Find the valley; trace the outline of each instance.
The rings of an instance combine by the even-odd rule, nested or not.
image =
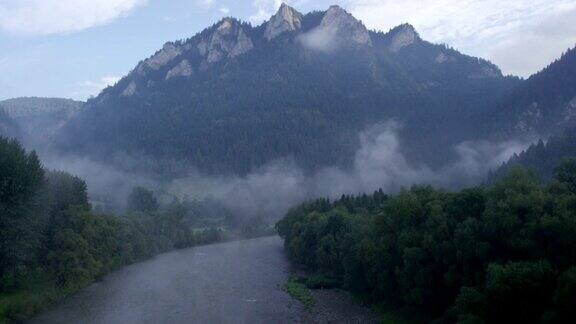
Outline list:
[[[573,323],[576,300],[576,46],[576,31],[566,17],[576,14],[576,4],[565,0],[502,2],[472,2],[453,6],[438,0],[401,5],[392,0],[323,2],[258,0],[254,2],[125,0],[87,1],[63,0],[24,1],[0,0],[0,323],[500,323]]]

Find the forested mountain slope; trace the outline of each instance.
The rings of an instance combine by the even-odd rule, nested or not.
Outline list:
[[[0,136],[8,137],[13,138],[13,137],[17,138],[21,138],[22,134],[22,131],[18,125],[6,112],[0,103]]]
[[[363,24],[341,8],[334,6],[323,12],[314,12],[304,15],[284,4],[275,16],[260,26],[254,27],[229,17],[189,39],[166,43],[162,49],[136,66],[127,76],[86,104],[86,108],[60,131],[53,145],[62,152],[84,154],[100,159],[113,159],[116,153],[150,157],[155,161],[178,161],[207,173],[218,174],[231,173],[244,174],[275,159],[290,157],[306,170],[314,170],[326,166],[349,166],[359,145],[359,132],[370,126],[393,118],[404,125],[401,132],[402,147],[412,160],[438,166],[450,160],[454,145],[472,136],[473,113],[493,104],[519,84],[519,78],[504,77],[496,66],[486,61],[464,55],[443,45],[436,45],[422,40],[411,25],[401,25],[386,33],[369,31]]]
[[[519,154],[515,154],[512,158],[498,169],[491,173],[489,177],[490,181],[502,178],[506,174],[512,169],[519,166],[531,169],[538,175],[541,180],[547,181],[553,178],[555,169],[560,165],[563,159],[568,158],[576,158],[576,128],[571,128],[566,130],[563,134],[552,137],[546,142],[541,140]]]
[[[493,108],[493,113],[487,113],[481,126],[483,133],[500,137],[509,137],[530,134],[536,134],[544,137],[561,133],[564,129],[575,125],[576,117],[576,48],[572,48],[565,53],[557,60],[541,71],[533,75]]]
[[[62,126],[82,109],[84,102],[76,101],[70,99],[31,97],[23,97],[21,98],[16,98],[0,101],[0,105],[21,129],[23,138],[28,143],[33,143],[38,144],[42,143],[55,134]]]

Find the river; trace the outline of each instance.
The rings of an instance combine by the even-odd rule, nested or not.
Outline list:
[[[158,256],[150,260],[128,266],[107,276],[64,301],[51,310],[35,318],[31,323],[236,323],[289,323],[300,322],[304,311],[302,306],[283,291],[282,287],[289,275],[289,263],[285,256],[280,237],[268,237],[257,239],[216,244],[180,250]]]

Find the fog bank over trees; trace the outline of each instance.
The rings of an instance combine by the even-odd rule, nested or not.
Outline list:
[[[192,166],[173,178],[156,177],[145,174],[126,171],[85,158],[64,157],[48,154],[43,157],[47,168],[66,170],[86,180],[93,203],[107,205],[114,210],[122,209],[128,195],[134,187],[139,186],[152,189],[161,201],[170,202],[173,198],[199,200],[209,199],[214,200],[240,217],[259,217],[278,219],[291,207],[307,199],[318,197],[338,197],[343,194],[369,193],[381,187],[387,193],[397,192],[400,188],[416,184],[430,184],[449,189],[456,189],[481,183],[489,170],[497,168],[514,154],[521,151],[530,144],[529,139],[491,143],[487,141],[463,142],[452,148],[459,159],[438,169],[434,169],[423,164],[413,163],[402,154],[400,132],[403,125],[392,120],[368,128],[359,135],[360,148],[356,151],[351,169],[339,167],[327,167],[311,174],[300,167],[294,159],[288,157],[270,162],[244,176],[210,176],[200,173]],[[122,156],[125,165],[136,167],[150,162],[144,157],[134,157]]]

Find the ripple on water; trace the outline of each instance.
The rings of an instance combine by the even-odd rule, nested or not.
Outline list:
[[[302,307],[285,294],[280,288],[287,278],[289,271],[289,265],[283,252],[281,240],[277,237],[269,237],[250,240],[224,243],[176,251],[161,255],[151,260],[129,266],[107,276],[101,281],[92,285],[58,305],[55,309],[37,317],[31,323],[291,323],[298,322],[302,314]]]

